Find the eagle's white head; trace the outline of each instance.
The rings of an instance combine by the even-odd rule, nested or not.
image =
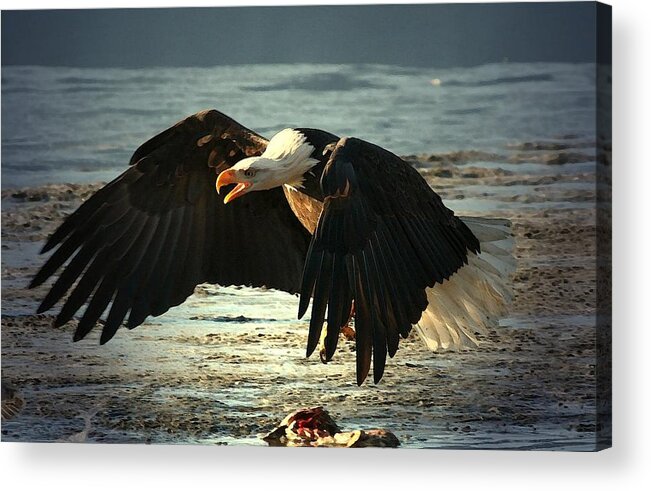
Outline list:
[[[296,187],[302,187],[303,175],[319,161],[311,157],[315,147],[309,143],[302,133],[293,129],[284,129],[275,135],[270,141],[262,155],[243,159],[229,169],[220,173],[216,182],[217,193],[223,185],[238,184],[224,199],[225,204],[237,198],[252,191],[266,190],[285,185]]]

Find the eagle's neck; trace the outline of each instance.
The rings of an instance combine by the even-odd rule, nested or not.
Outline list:
[[[312,156],[316,148],[310,143],[305,135],[299,131],[292,129],[284,129],[273,137],[270,141],[261,157],[268,160],[273,163],[274,171],[279,177],[285,185],[295,188],[302,188],[305,179],[305,175],[320,161]]]
[[[323,201],[323,195],[320,184],[320,180],[334,147],[339,140],[339,136],[319,129],[307,128],[298,128],[294,130],[305,137],[313,149],[310,157],[317,162],[301,177],[301,187],[297,189],[302,193],[318,201]]]

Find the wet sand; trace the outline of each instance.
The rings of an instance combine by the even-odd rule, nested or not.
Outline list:
[[[475,151],[404,157],[415,165],[457,214],[511,218],[516,239],[517,270],[512,280],[515,294],[510,316],[473,351],[429,353],[413,333],[389,362],[382,383],[355,386],[354,342],[343,341],[333,361],[323,366],[317,357],[304,358],[308,323],[296,320],[297,298],[280,292],[201,285],[186,303],[132,331],[124,329],[106,346],[99,346],[97,331],[80,343],[72,343],[73,324],[52,329],[53,314],[32,315],[48,285],[30,291],[24,288],[44,258],[36,257],[43,239],[100,184],[59,184],[2,192],[2,377],[18,390],[26,403],[20,415],[2,424],[2,441],[56,441],[84,429],[80,413],[97,408],[88,442],[191,443],[266,445],[259,437],[277,425],[285,415],[301,407],[324,406],[342,428],[385,428],[396,434],[403,447],[556,449],[593,450],[596,444],[595,318],[596,314],[596,185],[593,143],[568,136],[548,141],[517,143],[498,155]]]

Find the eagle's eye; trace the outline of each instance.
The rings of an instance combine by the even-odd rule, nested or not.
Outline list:
[[[244,175],[249,178],[254,177],[255,173],[256,173],[255,171],[251,169],[248,169],[244,171]]]

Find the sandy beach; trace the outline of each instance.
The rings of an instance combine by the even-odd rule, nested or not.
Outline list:
[[[519,266],[513,277],[514,300],[509,317],[474,350],[431,354],[413,333],[389,362],[382,383],[355,386],[354,342],[343,342],[332,363],[323,366],[317,357],[304,358],[308,323],[296,320],[297,298],[280,292],[200,285],[186,303],[132,331],[122,328],[112,342],[100,347],[96,330],[83,342],[72,343],[73,323],[56,330],[51,327],[55,313],[33,314],[48,285],[26,291],[26,285],[44,259],[36,255],[47,235],[101,184],[56,184],[2,191],[2,377],[26,400],[22,413],[2,425],[2,441],[54,441],[67,438],[83,429],[82,412],[97,409],[87,441],[100,442],[241,444],[266,445],[259,437],[273,428],[288,413],[301,407],[324,406],[343,428],[385,428],[393,432],[405,447],[594,450],[598,422],[596,418],[595,331],[597,277],[595,143],[567,134],[551,140],[506,146],[501,153],[470,151],[406,156],[457,214],[503,217],[512,220]]]

